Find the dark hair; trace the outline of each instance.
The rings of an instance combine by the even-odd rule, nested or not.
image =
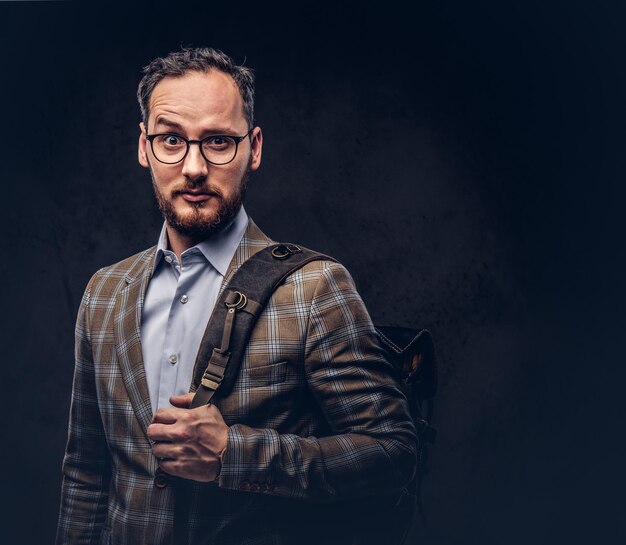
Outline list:
[[[243,102],[243,112],[249,127],[253,128],[254,116],[254,76],[252,70],[243,66],[236,65],[230,57],[221,51],[213,48],[183,48],[179,51],[171,52],[167,56],[156,58],[143,69],[144,75],[139,84],[137,94],[143,120],[147,127],[149,112],[149,103],[151,95],[156,85],[163,79],[167,77],[181,77],[190,71],[207,72],[214,68],[232,77],[238,86]]]

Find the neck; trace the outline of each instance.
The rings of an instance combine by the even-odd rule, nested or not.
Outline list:
[[[181,261],[181,254],[186,250],[196,245],[206,238],[204,237],[196,237],[184,235],[180,233],[168,225],[167,224],[166,229],[169,249],[174,252],[180,264]]]

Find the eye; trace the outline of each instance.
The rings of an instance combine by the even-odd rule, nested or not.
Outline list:
[[[180,146],[183,142],[181,138],[175,135],[169,134],[162,136],[163,142],[165,145],[173,147]]]
[[[231,137],[220,135],[215,135],[207,138],[203,140],[203,145],[204,149],[212,151],[224,151],[229,149],[235,145],[235,141]]]

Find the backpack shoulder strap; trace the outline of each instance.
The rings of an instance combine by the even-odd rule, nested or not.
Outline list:
[[[263,249],[245,261],[235,273],[217,301],[199,348],[195,364],[192,388],[195,392],[191,408],[210,403],[218,388],[221,396],[228,394],[237,376],[243,356],[256,321],[274,291],[289,275],[309,262],[317,260],[336,261],[328,256],[294,244],[274,244]]]

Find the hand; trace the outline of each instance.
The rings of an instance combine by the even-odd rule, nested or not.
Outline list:
[[[162,408],[157,411],[147,431],[149,439],[154,441],[152,452],[160,461],[160,467],[168,474],[201,482],[209,482],[216,479],[221,468],[219,454],[226,448],[228,428],[217,408],[210,404],[193,409],[189,409],[194,393],[189,393],[181,396],[171,396],[170,402],[175,408]]]

